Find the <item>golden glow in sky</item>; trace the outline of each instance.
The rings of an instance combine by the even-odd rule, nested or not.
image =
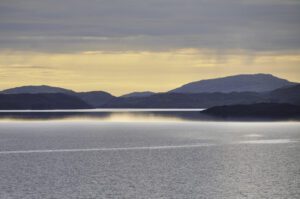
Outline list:
[[[207,50],[187,49],[157,52],[135,51],[106,52],[96,51],[87,51],[76,53],[48,53],[26,52],[15,52],[3,51],[0,55],[0,69],[1,85],[0,89],[4,89],[17,86],[30,85],[47,85],[63,87],[79,91],[101,90],[111,92],[112,94],[119,95],[134,91],[143,91],[148,90],[158,92],[162,92],[167,91],[189,82],[203,79],[219,77],[236,74],[249,73],[271,73],[274,75],[294,81],[300,81],[300,55],[296,54],[259,53],[235,52],[223,52],[218,53]]]

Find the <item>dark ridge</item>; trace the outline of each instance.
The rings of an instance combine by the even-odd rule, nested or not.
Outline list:
[[[247,118],[270,119],[300,119],[300,106],[292,105],[293,104],[273,103],[259,103],[255,104],[243,105],[239,105],[219,106],[210,108],[203,111],[201,113],[216,117],[225,118]]]
[[[242,104],[248,104],[252,103],[263,102],[267,100],[264,96],[259,95],[261,94],[250,92],[244,92],[242,93],[207,93],[193,94],[171,93],[164,93],[152,95],[148,97],[117,98],[113,99],[107,103],[102,107],[106,108],[205,108],[219,105]]]
[[[93,108],[90,105],[78,98],[74,96],[69,95],[60,93],[45,93],[43,94],[0,94],[0,109],[3,110],[37,110],[39,109],[43,110],[48,109],[80,109]]]
[[[93,107],[96,108],[102,107],[105,103],[107,103],[111,100],[115,98],[117,98],[109,93],[102,91],[92,91],[90,92],[82,92],[74,94],[75,96],[79,97],[79,98],[87,103]]]
[[[300,105],[300,84],[296,84],[298,85],[285,87],[283,88],[277,89],[269,93],[268,94],[268,95],[271,100],[271,101],[281,103],[289,103],[293,104]]]
[[[25,86],[8,89],[1,91],[0,93],[7,94],[43,94],[56,93],[60,93],[74,96],[79,98],[84,101],[88,104],[95,108],[100,107],[107,102],[115,97],[108,93],[103,91],[99,91],[81,92],[77,92],[67,89],[62,88],[43,85],[41,86]]]
[[[195,94],[181,93],[165,93],[155,94],[148,97],[116,98],[103,105],[104,108],[206,108],[225,105],[244,104],[267,103],[287,103],[296,105],[300,105],[300,85],[298,84],[293,86],[289,86],[282,88],[269,92],[260,93],[256,92],[240,92],[222,93],[218,92],[214,93],[199,93]]]

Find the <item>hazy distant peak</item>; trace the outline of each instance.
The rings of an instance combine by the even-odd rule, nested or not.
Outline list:
[[[56,87],[45,85],[31,85],[29,86],[24,86],[12,88],[1,91],[1,93],[8,94],[30,94],[47,93],[68,93],[66,94],[74,93],[74,91],[67,89]]]
[[[98,95],[106,95],[114,97],[113,95],[105,91],[86,91],[84,92],[78,92],[78,94],[83,94]]]
[[[287,80],[276,77],[270,74],[243,74],[231,76],[212,79],[202,80],[186,84],[180,87],[168,92],[181,93],[204,93],[221,92],[225,93],[234,92],[244,92],[248,91],[255,92],[261,92],[270,91],[279,88],[287,86],[295,85],[295,83],[287,81]]]
[[[147,97],[152,95],[156,93],[149,91],[142,91],[140,92],[134,92],[123,95],[121,97],[127,98],[130,97]]]
[[[131,97],[148,97],[156,93],[149,91],[143,91],[141,92],[134,92],[127,94],[126,94],[120,97],[128,98]]]

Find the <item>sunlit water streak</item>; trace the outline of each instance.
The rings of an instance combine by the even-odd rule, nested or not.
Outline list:
[[[265,140],[261,139],[263,140],[251,140],[241,141],[237,143],[244,144],[284,144],[298,142],[297,140],[283,139],[275,139]]]
[[[39,153],[55,153],[74,152],[84,152],[103,151],[122,151],[141,150],[162,150],[171,149],[190,148],[196,148],[203,147],[214,146],[214,144],[211,144],[206,143],[202,144],[186,145],[181,145],[171,146],[173,145],[167,146],[157,146],[137,147],[132,147],[112,148],[98,148],[78,149],[61,149],[41,150],[33,150],[13,151],[0,151],[0,154],[20,154]]]
[[[8,151],[0,151],[0,155],[3,154],[22,154],[41,153],[56,153],[77,152],[85,152],[106,151],[124,151],[145,150],[166,150],[170,149],[191,148],[199,148],[203,147],[216,146],[216,144],[202,143],[203,144],[182,145],[157,146],[134,147],[109,148],[97,148],[75,149],[60,149],[30,150]],[[287,139],[274,139],[272,140],[253,140],[241,141],[234,143],[229,143],[232,144],[284,144],[297,142],[299,141]]]

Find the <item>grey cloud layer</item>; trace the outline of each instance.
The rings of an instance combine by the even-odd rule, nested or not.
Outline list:
[[[161,50],[181,48],[230,49],[241,49],[257,51],[267,51],[300,50],[300,0],[287,0],[283,1],[275,0],[157,0],[53,0],[1,0],[0,5],[0,48],[5,49],[53,51],[115,50]]]

